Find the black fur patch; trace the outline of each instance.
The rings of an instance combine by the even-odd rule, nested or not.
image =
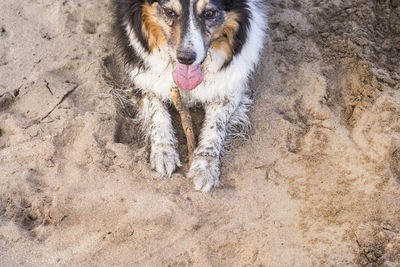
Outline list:
[[[134,31],[136,36],[146,51],[149,51],[148,43],[144,36],[142,32],[142,6],[145,2],[145,0],[114,0],[114,15],[113,32],[115,33],[117,40],[117,44],[120,49],[120,51],[125,62],[127,64],[141,68],[144,67],[144,62],[141,56],[131,47],[130,42],[128,35],[126,31],[125,22],[129,22],[133,31]]]
[[[231,62],[234,56],[240,53],[247,39],[248,32],[250,23],[250,12],[249,8],[248,1],[244,0],[223,0],[224,9],[226,12],[233,11],[239,16],[239,27],[234,37],[233,48],[233,53],[231,58],[224,64],[223,68],[226,68]]]

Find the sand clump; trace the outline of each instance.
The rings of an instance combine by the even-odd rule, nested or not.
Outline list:
[[[26,1],[1,1],[0,30],[0,266],[92,265],[151,266],[311,266],[315,265],[396,266],[400,265],[400,90],[400,3],[394,0],[320,1],[312,0],[268,1],[270,17],[270,37],[251,85],[255,88],[255,104],[251,113],[253,124],[251,139],[232,144],[224,160],[221,179],[222,186],[207,195],[194,191],[192,182],[184,177],[185,166],[169,179],[161,179],[148,167],[148,152],[128,114],[119,112],[112,95],[113,86],[104,81],[102,67],[113,61],[114,48],[109,30],[111,9],[109,1],[56,1],[40,0]],[[179,121],[175,121],[183,162],[187,158],[184,137]],[[201,110],[193,110],[194,128],[197,132],[202,117]]]

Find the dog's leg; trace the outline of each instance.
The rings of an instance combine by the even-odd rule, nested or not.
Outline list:
[[[147,95],[143,99],[141,108],[138,114],[139,119],[141,119],[143,128],[151,147],[150,160],[151,168],[157,171],[162,176],[170,176],[175,170],[177,166],[181,166],[179,155],[176,150],[177,142],[173,129],[170,115],[167,108],[163,102],[156,97]]]
[[[217,187],[219,184],[220,166],[220,156],[227,134],[227,130],[230,118],[240,104],[240,97],[238,96],[228,99],[223,99],[218,102],[212,102],[205,105],[205,117],[199,139],[198,147],[195,150],[192,165],[188,173],[188,176],[193,179],[195,189],[207,192],[213,187]]]

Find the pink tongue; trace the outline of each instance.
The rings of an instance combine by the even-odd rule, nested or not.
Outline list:
[[[204,77],[200,64],[198,65],[190,66],[182,64],[178,64],[172,74],[173,76],[174,81],[178,87],[184,90],[191,90],[195,88],[203,81]]]

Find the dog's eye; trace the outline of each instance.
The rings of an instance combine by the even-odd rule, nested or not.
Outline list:
[[[176,16],[176,14],[173,10],[168,8],[164,8],[163,11],[164,9],[164,13],[167,17],[172,18]]]
[[[217,11],[215,10],[205,10],[204,12],[203,10],[202,16],[203,18],[210,19],[215,17],[217,13]]]

